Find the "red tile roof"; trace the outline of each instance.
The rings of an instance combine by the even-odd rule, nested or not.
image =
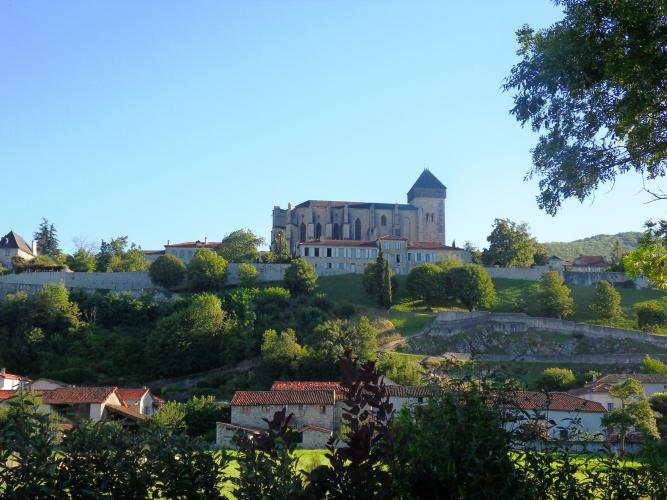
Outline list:
[[[212,247],[215,248],[221,245],[223,242],[204,242],[197,240],[198,241],[190,242],[172,243],[165,245],[166,248],[179,247],[187,247],[208,248]]]
[[[461,250],[457,248],[449,246],[436,242],[409,241],[408,244],[408,248],[413,249],[441,250]]]
[[[44,404],[79,404],[102,403],[117,389],[114,387],[64,387],[45,392],[43,400]]]
[[[376,247],[377,245],[374,241],[358,240],[310,240],[303,242],[299,243],[299,245],[333,246],[361,247]]]
[[[404,237],[392,235],[384,235],[386,236],[381,236],[377,239],[382,240],[388,240],[403,241],[407,241],[408,239]]]
[[[18,392],[19,391],[9,390],[0,390],[0,401],[3,401],[11,398],[15,396]]]
[[[280,405],[335,405],[335,390],[303,390],[305,391],[292,390],[276,391],[237,391],[234,396],[231,402],[232,406]]]
[[[336,393],[336,398],[339,399],[343,398],[346,392],[346,389],[342,387],[341,382],[331,381],[274,381],[274,382],[271,388],[272,391],[283,391],[288,390],[297,391],[320,390],[334,390]]]
[[[13,380],[29,380],[25,377],[5,372],[5,373],[0,372],[0,378],[8,379]]]
[[[146,255],[160,255],[165,254],[165,250],[143,250],[143,254]]]
[[[385,386],[388,396],[393,397],[411,398],[415,398],[428,397],[432,395],[432,391],[431,387],[415,386],[387,385]]]
[[[606,260],[604,256],[586,256],[582,255],[574,259],[573,265],[576,267],[593,266],[606,266],[607,264]]]
[[[118,388],[117,391],[118,395],[123,399],[127,400],[128,399],[140,399],[150,390],[146,387],[142,388]]]
[[[559,411],[572,412],[574,411],[583,412],[603,413],[607,411],[600,403],[586,400],[567,393],[559,392],[552,392],[547,395],[541,392],[527,391],[520,391],[516,393],[516,403],[521,409],[528,410],[540,410]]]
[[[149,417],[140,413],[135,409],[131,407],[115,405],[106,405],[106,407],[110,412],[116,413],[125,417],[128,417],[134,420],[145,420]]]
[[[643,384],[660,384],[667,385],[667,375],[651,374],[610,374],[600,378],[595,382],[588,384],[581,388],[569,391],[570,394],[575,395],[581,395],[591,393],[607,393],[612,386],[631,378],[635,379]]]

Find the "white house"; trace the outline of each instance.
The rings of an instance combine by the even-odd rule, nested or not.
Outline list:
[[[27,387],[30,381],[25,377],[13,374],[7,372],[5,368],[0,369],[0,390],[16,391]]]
[[[608,410],[620,407],[622,402],[619,399],[609,395],[609,390],[612,386],[631,378],[638,380],[641,384],[648,399],[654,394],[660,392],[667,392],[667,376],[655,374],[611,374],[602,377],[595,381],[580,388],[569,391],[569,394],[591,401],[599,402]]]
[[[536,424],[544,426],[552,437],[567,439],[571,437],[573,433],[586,433],[591,435],[604,434],[604,428],[601,421],[606,410],[600,403],[583,399],[564,392],[553,392],[546,394],[541,392],[527,391],[520,391],[515,394],[513,403],[526,413],[516,413],[515,418],[508,426],[511,431],[529,424]],[[552,420],[554,425],[547,424]]]
[[[152,416],[154,412],[154,401],[153,396],[149,388],[144,387],[139,389],[131,388],[120,388],[116,391],[120,397],[127,405],[135,408],[141,415]]]
[[[65,387],[43,392],[43,402],[39,410],[49,413],[57,410],[75,417],[88,418],[94,421],[98,421],[110,417],[112,414],[123,419],[141,420],[147,418],[123,402],[116,387]]]

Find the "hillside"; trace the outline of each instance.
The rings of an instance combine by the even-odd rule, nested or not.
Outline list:
[[[613,235],[609,235],[601,234],[582,239],[569,242],[548,242],[544,244],[549,255],[555,255],[565,260],[570,261],[580,255],[602,255],[610,259],[614,245],[617,240],[621,241],[624,253],[637,247],[639,237],[643,234],[640,232],[624,232]]]

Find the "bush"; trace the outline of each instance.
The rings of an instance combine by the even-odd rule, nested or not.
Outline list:
[[[639,303],[635,305],[635,309],[637,316],[638,325],[640,329],[652,329],[656,327],[663,326],[667,323],[667,312],[664,306],[659,301],[654,300]]]
[[[350,319],[355,313],[355,307],[350,304],[342,304],[336,308],[335,314],[339,318],[346,319]]]
[[[226,280],[227,266],[227,261],[216,253],[208,249],[199,249],[195,253],[187,268],[188,282],[188,287],[194,291],[219,291],[223,289]]]
[[[573,371],[569,369],[559,368],[548,368],[543,371],[540,380],[540,388],[547,391],[561,391],[570,388],[576,381]]]
[[[489,275],[481,266],[474,264],[467,264],[466,266],[453,268],[449,273],[453,294],[470,312],[480,307],[485,308],[490,308],[496,303],[496,294],[494,285]]]
[[[317,275],[314,269],[306,260],[298,258],[294,260],[286,271],[284,278],[285,285],[292,295],[306,295],[314,292],[317,282]]]
[[[556,271],[551,271],[544,274],[541,279],[537,296],[542,314],[549,317],[555,317],[561,319],[572,315],[574,306],[574,302],[571,294],[571,290],[565,285],[561,274]]]
[[[428,263],[421,264],[413,268],[409,273],[407,277],[407,291],[411,297],[422,300],[429,307],[434,305],[443,303],[444,294],[443,289],[445,272],[440,266],[433,264]]]
[[[667,375],[667,364],[657,359],[652,358],[648,355],[644,358],[641,371],[648,374],[656,374]]]
[[[186,270],[185,266],[181,260],[175,256],[170,254],[165,254],[157,258],[150,266],[149,271],[149,275],[153,283],[166,288],[170,288],[181,284],[184,280],[186,274]]]
[[[252,288],[256,283],[259,273],[256,267],[251,264],[247,263],[240,263],[238,270],[238,274],[240,285],[245,288]]]

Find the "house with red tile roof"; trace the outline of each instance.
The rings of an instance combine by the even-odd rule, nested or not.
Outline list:
[[[116,387],[65,387],[43,392],[41,410],[48,413],[56,411],[70,417],[88,418],[94,421],[98,421],[109,417],[110,412],[116,413],[120,407],[126,406],[119,395]]]
[[[194,255],[197,250],[206,248],[214,251],[223,243],[218,241],[210,241],[205,237],[203,241],[200,240],[172,243],[168,241],[163,250],[144,250],[143,253],[145,258],[150,262],[152,262],[162,255],[169,254],[177,257],[187,265]]]
[[[591,256],[581,255],[574,259],[571,266],[571,271],[584,272],[603,272],[608,269],[609,265],[604,256],[596,255],[598,256]]]
[[[135,409],[139,413],[146,416],[152,416],[155,410],[154,398],[149,388],[144,386],[143,388],[120,388],[116,391],[120,397],[127,405]]]
[[[9,373],[3,367],[0,371],[0,390],[4,390],[15,391],[21,389],[26,388],[30,382],[29,378],[18,375]]]
[[[633,378],[641,383],[647,398],[658,392],[667,392],[667,375],[651,374],[608,374],[580,388],[567,391],[572,395],[591,401],[598,402],[608,410],[620,407],[622,402],[619,399],[609,395],[609,389],[614,385],[621,383],[629,378]]]

